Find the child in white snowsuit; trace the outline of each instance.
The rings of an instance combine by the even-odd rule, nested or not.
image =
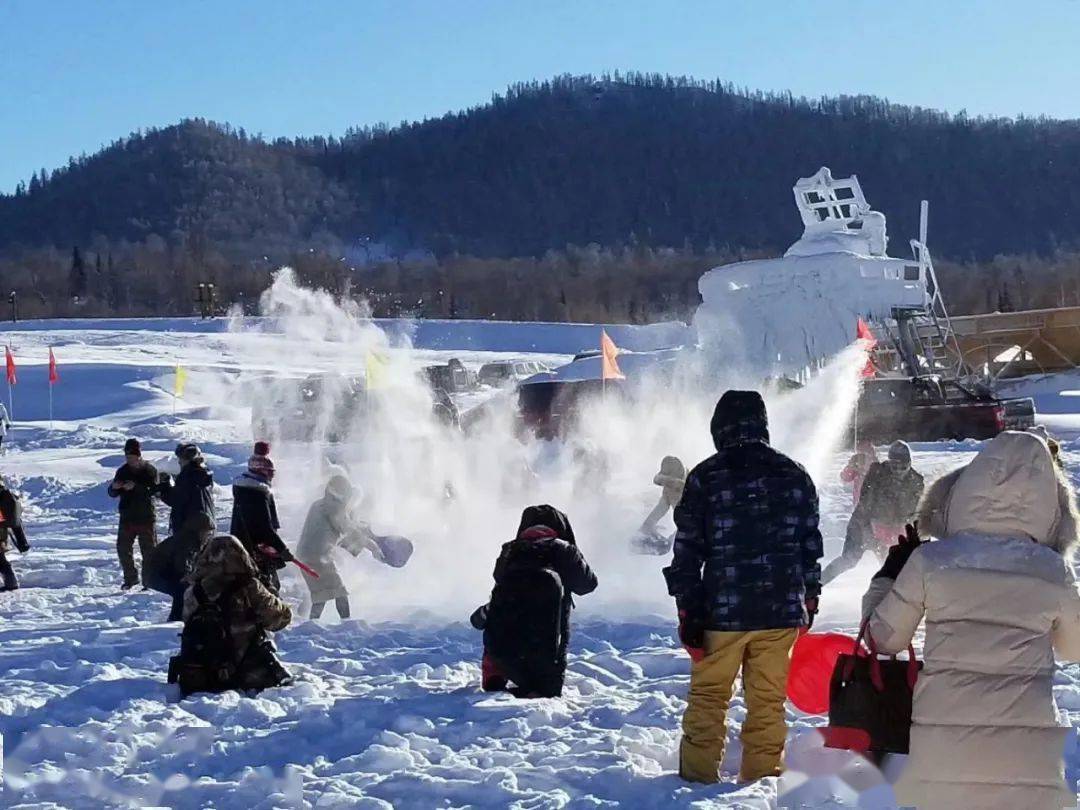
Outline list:
[[[358,493],[346,476],[336,473],[329,480],[323,497],[312,504],[304,523],[297,549],[297,556],[318,573],[318,579],[304,572],[304,580],[310,591],[312,602],[309,618],[316,619],[320,617],[327,603],[333,599],[341,619],[349,618],[351,612],[347,590],[333,559],[333,550],[339,545],[356,557],[367,548],[377,560],[382,560],[382,552],[375,542],[367,525],[355,518],[350,509],[351,504],[358,499]]]

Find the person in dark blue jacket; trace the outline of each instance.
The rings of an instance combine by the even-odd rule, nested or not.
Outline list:
[[[182,470],[173,482],[168,474],[162,473],[159,488],[159,494],[163,502],[171,507],[169,523],[171,532],[175,533],[181,531],[193,515],[200,512],[210,516],[211,522],[215,520],[213,481],[213,473],[208,469],[198,446],[194,444],[181,444],[174,450]]]
[[[784,705],[789,659],[799,628],[812,622],[820,593],[822,544],[816,491],[808,473],[798,464],[770,446],[765,403],[757,392],[731,390],[719,400],[710,426],[717,452],[690,472],[674,517],[677,529],[672,564],[664,570],[670,594],[676,598],[680,618],[679,635],[694,661],[680,753],[680,773],[690,781],[716,783],[726,741],[725,719],[736,676],[742,671],[747,713],[741,736],[744,747],[740,776],[745,782],[780,773],[786,732]]]

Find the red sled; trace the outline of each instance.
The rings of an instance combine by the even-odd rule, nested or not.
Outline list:
[[[787,697],[803,713],[823,715],[829,713],[830,685],[837,660],[841,654],[850,653],[855,646],[855,638],[839,633],[803,633],[797,640],[793,649],[787,684]]]

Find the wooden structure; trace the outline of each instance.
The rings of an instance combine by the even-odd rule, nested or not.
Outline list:
[[[1080,367],[1080,307],[1061,308],[951,317],[950,324],[956,348],[963,364],[973,369],[985,369],[992,379],[1036,373],[1051,373]]]

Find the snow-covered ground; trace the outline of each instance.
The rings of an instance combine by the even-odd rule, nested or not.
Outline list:
[[[292,626],[276,636],[283,657],[297,683],[250,698],[236,693],[182,699],[164,682],[168,658],[177,650],[179,625],[165,624],[166,598],[151,592],[122,593],[114,546],[115,505],[104,493],[127,435],[139,436],[151,461],[165,460],[179,439],[199,441],[217,478],[219,524],[227,527],[230,481],[250,452],[250,402],[260,394],[257,371],[300,376],[315,370],[363,369],[365,342],[380,347],[395,330],[333,323],[330,316],[267,327],[250,323],[224,328],[174,321],[45,324],[0,332],[17,350],[21,379],[15,391],[16,426],[0,471],[23,494],[32,552],[13,556],[23,590],[0,595],[0,729],[5,757],[0,805],[46,807],[515,807],[891,807],[891,788],[874,769],[844,753],[824,751],[814,730],[824,719],[791,713],[790,773],[782,780],[737,786],[742,698],[732,702],[725,781],[714,787],[688,786],[675,775],[679,727],[688,680],[688,660],[675,641],[673,611],[660,574],[661,558],[629,556],[626,540],[659,495],[650,478],[669,447],[693,464],[709,451],[707,413],[702,407],[627,416],[616,408],[600,413],[584,452],[604,455],[609,473],[575,463],[571,448],[519,447],[498,429],[469,440],[418,430],[415,436],[367,436],[355,444],[329,449],[300,445],[274,447],[285,537],[294,541],[328,455],[364,483],[375,527],[411,536],[418,548],[410,565],[397,571],[346,556],[341,563],[354,590],[353,621],[306,622],[307,590],[292,569],[284,573],[283,594],[300,612]],[[567,688],[562,699],[523,701],[479,692],[480,637],[464,620],[486,598],[498,545],[511,537],[521,506],[547,500],[566,508],[601,582],[597,594],[578,600]],[[839,389],[822,389],[771,404],[776,442],[809,465],[821,487],[828,557],[839,552],[850,501],[836,474],[846,454],[831,448]],[[569,338],[546,326],[524,347],[513,327],[485,332],[483,350],[468,350],[450,324],[426,328],[425,346],[390,349],[404,369],[457,356],[473,367],[490,357],[564,358],[594,330]],[[1074,483],[1080,467],[1080,377],[1028,382],[1051,429],[1061,435]],[[859,597],[875,565],[866,560],[825,592],[819,627],[853,630]],[[916,466],[931,478],[971,456],[978,445],[942,443],[916,446]],[[1058,675],[1058,700],[1080,730],[1080,668],[1066,667]],[[61,363],[50,430],[45,365],[49,344]],[[174,408],[172,369],[178,361],[191,371],[187,389]],[[1080,741],[1069,742],[1070,779],[1080,770]],[[399,421],[414,418],[405,400]]]

